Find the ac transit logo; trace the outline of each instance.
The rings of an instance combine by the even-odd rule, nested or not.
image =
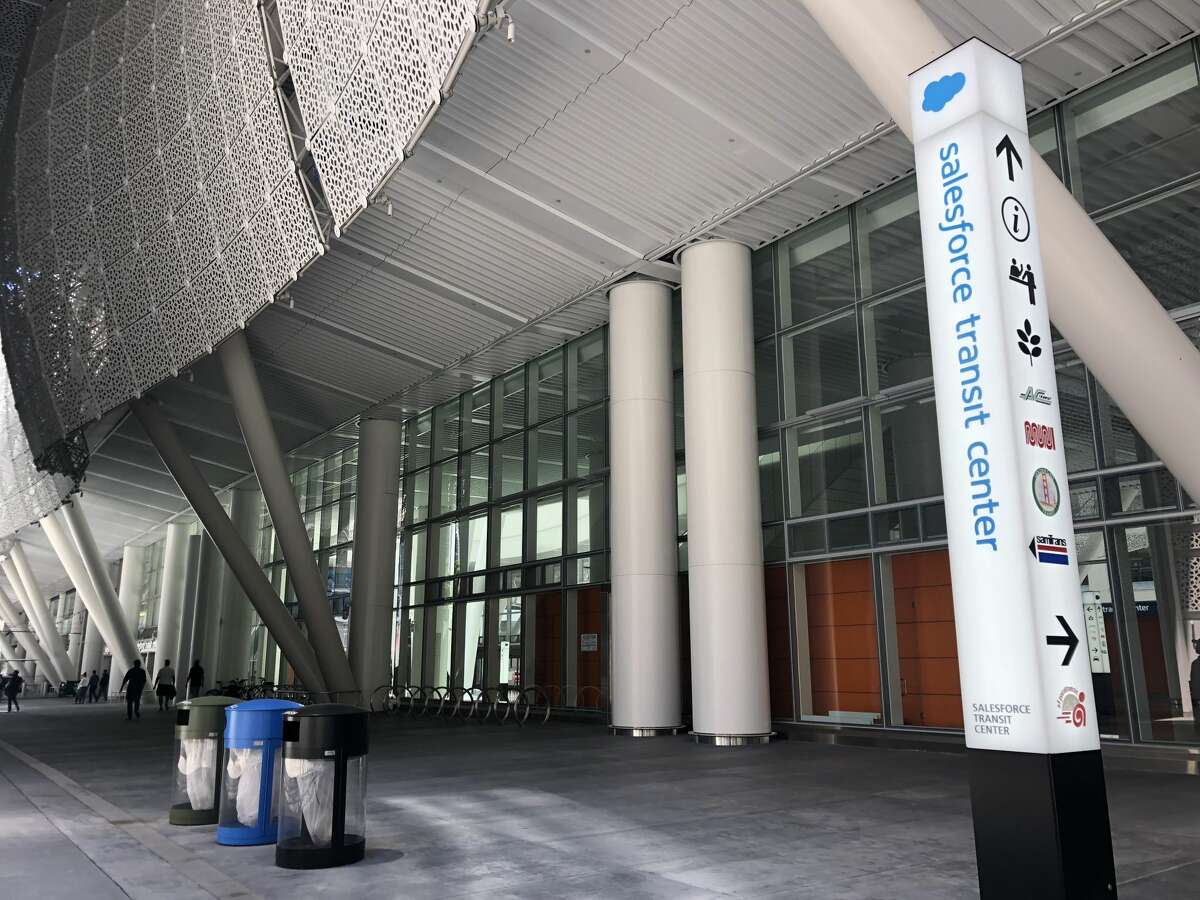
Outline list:
[[[1045,405],[1051,405],[1052,401],[1051,397],[1045,390],[1028,386],[1025,391],[1019,394],[1020,399]]]
[[[1052,450],[1056,448],[1054,428],[1026,420],[1024,424],[1025,439],[1028,445],[1044,449]]]
[[[1049,535],[1038,535],[1029,543],[1029,549],[1031,553],[1039,563],[1058,565],[1068,565],[1069,558],[1066,540]]]

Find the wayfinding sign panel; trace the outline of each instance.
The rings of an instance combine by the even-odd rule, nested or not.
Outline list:
[[[1099,749],[1088,649],[1077,568],[1044,276],[1040,251],[1020,64],[974,38],[909,76],[927,298],[967,747],[1034,753],[1060,753]]]

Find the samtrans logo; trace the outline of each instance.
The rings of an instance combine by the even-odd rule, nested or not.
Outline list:
[[[1029,421],[1025,421],[1024,430],[1026,442],[1031,446],[1052,450],[1056,447],[1054,431],[1052,427]]]

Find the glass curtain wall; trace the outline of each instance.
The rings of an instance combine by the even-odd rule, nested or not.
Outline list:
[[[909,177],[754,253],[754,290],[765,557],[768,563],[785,560],[793,661],[792,702],[778,704],[801,719],[946,729],[962,728],[922,265],[915,182]],[[1080,572],[1080,589],[1102,732],[1107,738],[1200,742],[1200,520],[1192,501],[1056,331],[1055,358]],[[1194,342],[1200,338],[1200,88],[1195,41],[1154,58],[1031,119],[1031,142]]]
[[[606,329],[599,329],[405,422],[401,523],[398,539],[394,657],[396,683],[403,686],[467,690],[509,685],[538,688],[554,705],[602,707],[606,693],[604,605],[607,577],[607,410]]]

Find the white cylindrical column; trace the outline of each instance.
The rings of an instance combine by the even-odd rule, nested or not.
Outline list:
[[[156,655],[154,665],[157,672],[169,659],[178,671],[177,655],[186,589],[186,572],[190,525],[172,523],[167,526],[167,533],[164,548],[160,598],[157,619]]]
[[[179,638],[175,653],[170,657],[174,661],[178,675],[177,685],[182,696],[184,687],[183,680],[192,663],[192,651],[194,638],[200,574],[200,556],[203,538],[199,535],[189,533],[186,549],[183,602],[180,618]]]
[[[750,250],[735,242],[714,240],[688,247],[681,253],[686,457],[688,516],[689,603],[692,674],[693,730],[700,739],[721,743],[765,741],[770,732],[770,718],[757,441]]]
[[[91,670],[100,671],[103,659],[105,647],[105,642],[98,627],[96,617],[89,614],[86,619],[82,654],[81,658],[80,671],[86,671],[90,677]],[[113,685],[112,673],[110,670],[110,684],[109,691],[111,696],[115,693],[119,693],[119,687],[120,678],[116,679],[118,687],[115,691]],[[115,668],[120,664],[114,664]]]
[[[68,642],[68,655],[73,672],[72,678],[80,674],[83,657],[86,621],[86,612],[77,592],[73,599],[74,605],[70,621],[70,626]]]
[[[357,477],[357,495],[349,644],[351,668],[366,705],[375,689],[392,683],[390,650],[392,630],[396,542],[400,482],[401,426],[398,421],[387,419],[365,419],[360,423]]]
[[[4,636],[0,633],[0,671],[5,674],[14,669],[27,681],[32,681],[32,670],[24,661],[24,650],[18,646],[12,646]],[[9,623],[3,623],[6,627]]]
[[[612,728],[617,732],[638,736],[675,732],[681,724],[677,528],[672,360],[672,288],[655,281],[628,281],[609,291],[609,423],[611,566]]]
[[[1025,162],[1032,167],[1049,311],[1054,324],[1145,439],[1192,496],[1200,496],[1200,395],[1193,387],[1200,383],[1200,353],[1039,155]],[[951,49],[948,40],[915,0],[802,0],[807,9],[898,126],[911,139],[908,74]],[[1153,388],[1147,388],[1146,361],[1153,360]]]
[[[126,545],[123,550],[118,592],[118,598],[122,620],[131,635],[136,636],[138,632],[139,609],[144,582],[146,546]]]
[[[196,621],[192,655],[199,659],[206,674],[207,686],[211,686],[217,668],[221,629],[222,599],[222,582],[224,575],[224,562],[219,551],[208,534],[204,533],[202,537],[200,580],[197,596]]]
[[[252,630],[255,623],[255,611],[239,580],[227,571],[222,579],[221,615],[219,651],[216,655],[212,678],[223,681],[230,681],[248,676]],[[261,494],[255,487],[236,487],[231,493],[229,519],[241,540],[248,548],[257,546],[262,514]]]
[[[21,543],[14,543],[8,556],[0,561],[0,565],[8,579],[13,592],[35,631],[44,652],[42,670],[48,680],[52,680],[55,686],[72,677],[70,662],[52,616],[29,567]]]

